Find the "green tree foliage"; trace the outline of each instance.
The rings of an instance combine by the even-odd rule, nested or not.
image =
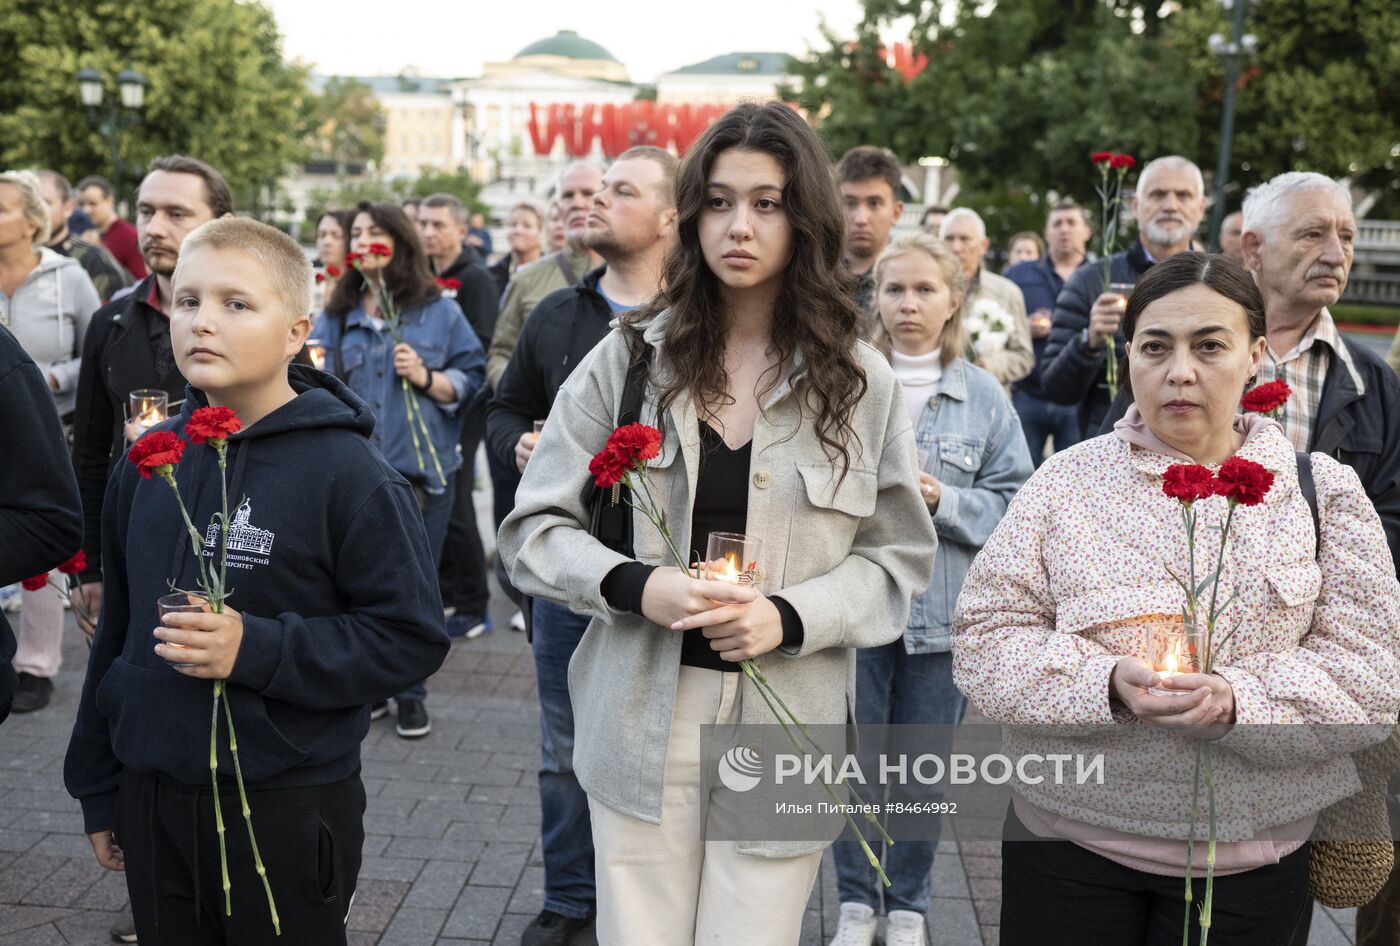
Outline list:
[[[1020,0],[992,4],[981,0],[866,0],[864,16],[851,40],[826,32],[823,46],[793,65],[794,88],[783,91],[812,113],[835,154],[861,142],[887,145],[907,162],[936,154],[954,162],[966,190],[979,193],[1058,193],[1093,199],[1093,174],[1087,155],[1102,148],[1130,152],[1144,159],[1175,152],[1193,158],[1209,175],[1214,169],[1226,68],[1208,52],[1207,35],[1230,32],[1226,14],[1215,0],[1187,0],[1169,5],[1133,0]],[[1310,169],[1395,188],[1395,154],[1400,137],[1400,11],[1384,0],[1302,0],[1252,5],[1246,29],[1258,36],[1258,52],[1239,82],[1231,180],[1237,190],[1287,169]],[[881,53],[884,39],[908,41],[928,62],[910,78],[890,67]]]
[[[367,84],[355,79],[336,76],[328,79],[318,95],[307,95],[303,103],[304,144],[309,158],[335,162],[341,166],[362,166],[382,161],[385,149],[386,118],[383,109]]]
[[[219,168],[244,203],[277,179],[300,154],[300,142],[294,133],[305,88],[305,69],[283,62],[280,35],[271,13],[261,3],[235,0],[6,0],[0,7],[0,103],[0,166],[52,166],[74,179],[90,173],[111,173],[110,153],[95,122],[89,120],[79,99],[75,73],[88,65],[107,75],[106,102],[116,101],[115,74],[130,67],[149,81],[142,118],[122,135],[120,158],[136,170],[157,155],[178,152],[200,157]]]

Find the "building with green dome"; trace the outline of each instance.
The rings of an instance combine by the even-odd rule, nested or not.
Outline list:
[[[554,35],[529,44],[507,62],[487,62],[482,70],[485,77],[537,72],[545,72],[585,79],[624,83],[630,82],[626,67],[604,47],[572,30],[562,30]]]

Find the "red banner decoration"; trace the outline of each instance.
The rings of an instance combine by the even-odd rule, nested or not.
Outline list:
[[[663,148],[673,147],[683,155],[705,129],[730,109],[724,105],[660,105],[648,99],[620,105],[610,104],[555,104],[544,107],[531,102],[528,130],[536,155],[548,155],[561,139],[568,157],[584,158],[591,153],[595,142],[599,142],[605,157],[614,158],[629,148],[638,145],[652,145]]]

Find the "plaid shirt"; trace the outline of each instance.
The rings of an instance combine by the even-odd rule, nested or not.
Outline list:
[[[1292,389],[1292,397],[1277,411],[1277,418],[1296,450],[1305,451],[1309,449],[1322,391],[1333,356],[1338,357],[1350,372],[1360,392],[1364,393],[1364,386],[1329,312],[1323,307],[1318,318],[1292,349],[1279,357],[1267,345],[1257,380],[1258,385],[1281,379]]]

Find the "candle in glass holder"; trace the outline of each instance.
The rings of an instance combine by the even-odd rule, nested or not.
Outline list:
[[[1122,297],[1124,307],[1126,308],[1135,285],[1134,283],[1110,282],[1106,292],[1116,294]]]
[[[325,371],[326,353],[325,346],[318,340],[314,339],[309,339],[306,343],[306,351],[315,369]]]
[[[1200,672],[1199,650],[1194,639],[1195,635],[1189,631],[1181,618],[1177,617],[1147,624],[1147,663],[1161,676],[1163,683],[1179,674],[1194,674]],[[1167,689],[1160,686],[1155,686],[1148,689],[1149,694],[1160,696],[1189,696],[1190,690]]]
[[[132,423],[138,427],[142,433],[168,417],[168,396],[165,391],[156,389],[139,389],[129,393],[129,412]]]
[[[763,581],[763,572],[759,564],[761,545],[760,538],[744,534],[718,532],[709,534],[702,578],[738,584],[757,585]]]
[[[542,419],[533,420],[533,433],[538,436],[544,429],[546,421]]]

